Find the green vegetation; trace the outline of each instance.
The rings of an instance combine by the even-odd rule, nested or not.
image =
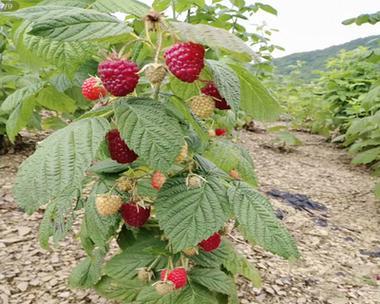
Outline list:
[[[328,47],[328,48],[320,50],[316,50],[308,52],[297,53],[274,59],[273,63],[275,67],[275,73],[281,75],[287,75],[292,72],[295,65],[299,62],[304,63],[299,69],[302,79],[309,81],[318,78],[318,74],[315,74],[314,71],[319,70],[324,70],[326,62],[333,57],[337,56],[342,50],[350,51],[362,46],[371,49],[375,49],[378,45],[376,41],[380,38],[380,34],[379,36],[372,36],[364,38],[360,38],[340,45]]]
[[[276,95],[285,108],[292,122],[293,127],[305,129],[327,136],[335,142],[339,142],[346,147],[353,158],[353,163],[371,166],[374,174],[380,176],[380,53],[379,40],[374,37],[370,37],[363,40],[357,40],[343,46],[357,46],[359,42],[372,40],[371,48],[359,46],[350,51],[342,50],[334,57],[328,59],[322,71],[314,71],[314,75],[320,76],[310,81],[304,76],[318,60],[310,61],[309,56],[315,52],[304,53],[306,61],[297,61],[292,65],[288,67],[289,75],[275,75],[272,82],[281,84],[276,90]],[[360,16],[343,22],[347,24],[377,23],[377,14]],[[279,60],[283,64],[288,61],[300,59],[299,54],[295,54]],[[318,53],[329,56],[338,48],[333,47]],[[375,190],[376,195],[380,197],[380,183]]]

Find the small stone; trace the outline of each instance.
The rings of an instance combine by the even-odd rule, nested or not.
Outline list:
[[[28,282],[20,282],[22,283],[18,283],[16,286],[17,288],[23,292],[27,290],[28,286]]]

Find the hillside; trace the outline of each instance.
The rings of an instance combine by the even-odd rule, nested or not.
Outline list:
[[[311,79],[317,76],[312,73],[315,70],[323,70],[325,62],[330,58],[335,56],[342,50],[352,50],[360,46],[365,46],[369,48],[373,48],[378,46],[376,39],[380,39],[380,35],[376,36],[372,36],[361,38],[342,44],[333,46],[323,49],[312,51],[307,52],[295,53],[290,55],[275,59],[273,62],[276,68],[278,74],[282,75],[286,75],[292,70],[291,66],[297,63],[297,61],[301,61],[306,62],[301,69],[305,79]]]

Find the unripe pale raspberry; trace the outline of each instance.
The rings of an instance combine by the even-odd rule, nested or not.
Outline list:
[[[164,79],[167,73],[167,71],[165,67],[163,65],[159,64],[152,64],[148,66],[145,71],[145,74],[150,83],[154,84],[158,84],[162,82]]]
[[[82,89],[82,93],[85,98],[92,101],[97,100],[105,96],[106,96],[107,92],[100,80],[96,77],[90,77],[83,82]]]
[[[199,75],[202,70],[204,66],[204,60],[205,50],[202,45],[190,42],[178,43],[174,45],[163,54],[166,60],[166,64],[171,73],[175,75],[179,79],[185,82],[191,83],[198,79]]]
[[[186,142],[185,143],[177,157],[175,161],[177,162],[175,163],[180,163],[184,161],[187,157],[188,153],[188,146]]]
[[[188,256],[194,256],[198,254],[198,251],[196,247],[189,247],[191,248],[187,248],[183,250],[183,253]]]
[[[208,96],[194,96],[190,101],[190,107],[192,112],[197,116],[204,119],[209,118],[213,114],[215,107],[215,106],[214,102],[212,98]]]
[[[144,267],[139,269],[138,270],[137,276],[140,281],[146,283],[150,282],[153,275],[153,272],[148,269],[149,268]]]
[[[132,190],[134,186],[134,181],[129,178],[125,176],[122,176],[117,180],[116,185],[117,189],[124,192],[128,192]]]
[[[123,202],[122,198],[117,195],[98,195],[96,198],[96,202],[95,202],[98,213],[102,216],[109,216],[117,213],[121,206]]]
[[[125,96],[130,93],[133,92],[139,80],[138,67],[134,62],[123,59],[111,58],[99,64],[98,69],[98,73],[104,86],[112,95],[117,96]]]
[[[198,244],[200,248],[207,252],[210,252],[216,249],[220,246],[221,242],[221,238],[220,234],[216,232],[211,236],[208,239],[204,240]]]
[[[202,178],[200,176],[193,174],[191,174],[187,176],[186,180],[186,184],[189,189],[193,189],[198,188],[202,186],[203,182]]]
[[[208,82],[206,86],[204,86],[201,90],[202,93],[208,96],[211,96],[215,102],[215,107],[219,109],[224,110],[231,109],[227,102],[220,94],[214,82],[210,81],[211,82]]]
[[[173,283],[169,281],[163,282],[164,281],[159,281],[154,284],[155,289],[158,294],[163,296],[174,291],[175,289],[175,287]]]

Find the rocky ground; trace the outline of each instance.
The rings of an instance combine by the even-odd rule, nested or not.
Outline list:
[[[241,134],[241,141],[250,151],[255,162],[262,192],[279,190],[297,194],[303,194],[325,206],[326,210],[297,209],[283,200],[271,198],[276,212],[297,240],[302,257],[299,261],[289,263],[258,248],[250,248],[237,233],[232,235],[237,247],[256,264],[263,278],[263,288],[254,288],[244,280],[239,281],[240,286],[239,293],[242,304],[255,303],[271,304],[275,303],[304,304],[308,303],[345,304],[380,304],[380,203],[375,201],[371,191],[374,181],[366,169],[352,166],[346,153],[325,142],[323,138],[305,133],[294,133],[303,141],[303,145],[288,153],[282,153],[272,145],[274,135],[267,133],[246,133]],[[67,287],[66,282],[70,269],[84,256],[77,242],[73,237],[66,238],[61,247],[48,252],[40,249],[36,237],[42,213],[27,216],[19,210],[15,204],[10,191],[18,166],[32,148],[0,157],[0,304],[13,303],[58,303],[62,304],[71,303],[108,303],[90,291],[71,290]]]

